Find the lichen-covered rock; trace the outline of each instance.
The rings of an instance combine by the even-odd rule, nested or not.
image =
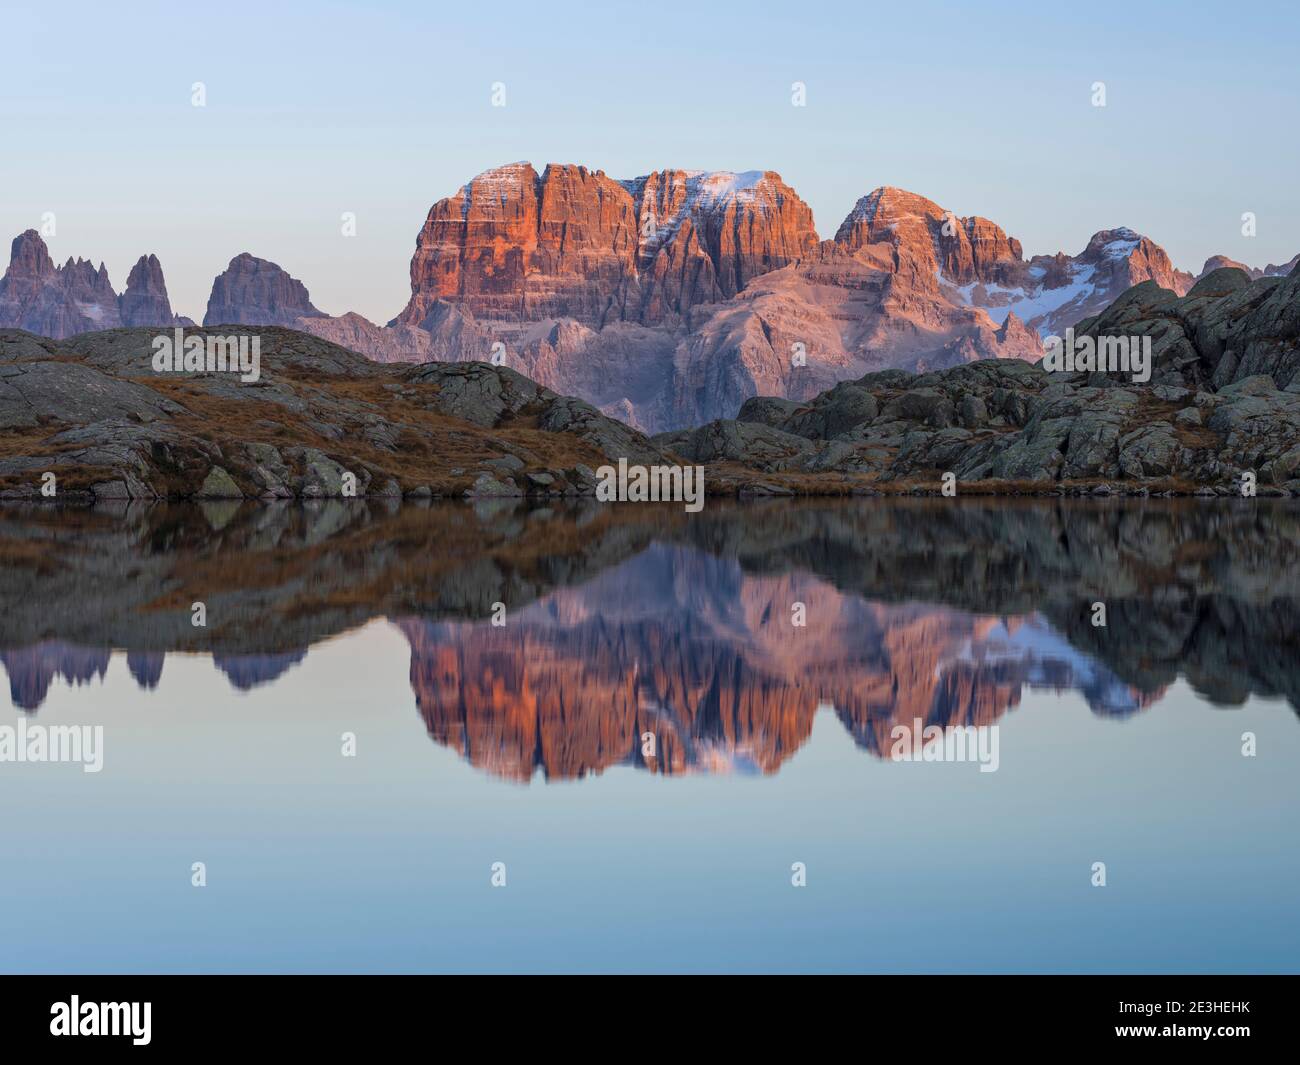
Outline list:
[[[785,423],[772,426],[787,432],[813,439],[832,439],[874,421],[880,412],[879,401],[872,393],[851,383],[843,383],[820,395],[811,406],[792,416]]]
[[[972,394],[967,394],[961,398],[958,409],[958,418],[962,426],[972,430],[981,428],[989,421],[989,415],[986,403],[982,397]]]
[[[1061,442],[1068,437],[1069,429],[1068,423],[1044,423],[1043,429],[1034,438],[1027,435],[1019,437],[1002,452],[992,464],[990,472],[993,477],[1005,480],[1039,482],[1056,481],[1066,458],[1061,450]]]
[[[1239,269],[1223,268],[1206,275],[1182,298],[1150,281],[1137,285],[1096,316],[1079,323],[1077,333],[1081,336],[1151,336],[1154,367],[1152,381],[1154,385],[1191,389],[1224,390],[1251,377],[1267,375],[1276,387],[1284,389],[1300,374],[1300,267],[1286,277],[1269,276],[1253,281]]]
[[[218,466],[213,466],[205,478],[196,495],[198,499],[236,499],[243,498],[243,493],[227,471]]]
[[[285,450],[285,456],[300,467],[300,472],[295,481],[295,490],[304,498],[341,498],[344,493],[344,475],[350,472],[343,466],[316,448],[295,447]],[[356,494],[362,494],[359,486]]]
[[[1118,443],[1118,463],[1125,476],[1135,479],[1166,476],[1175,472],[1181,464],[1180,460],[1183,450],[1174,433],[1172,426],[1162,421],[1141,427],[1121,437]]]
[[[763,470],[779,469],[796,459],[814,450],[814,445],[807,439],[758,423],[725,420],[710,423],[690,433],[674,449],[681,457],[700,463],[731,461],[744,463]]]
[[[498,479],[487,473],[483,473],[477,477],[472,486],[464,492],[467,497],[478,498],[510,497],[522,495],[519,489],[510,479]]]
[[[944,428],[952,424],[954,413],[953,403],[945,393],[935,388],[916,388],[902,393],[886,404],[881,412],[881,417],[886,420],[892,418],[923,422],[933,428]]]
[[[744,401],[735,420],[743,422],[753,422],[780,429],[804,405],[795,400],[770,396],[756,396]]]
[[[556,397],[549,393],[547,405],[539,420],[539,427],[547,432],[568,433],[588,443],[608,459],[627,458],[629,462],[647,464],[666,460],[663,451],[643,434],[602,414],[588,403],[571,397]]]
[[[69,362],[0,362],[0,430],[33,428],[48,422],[78,425],[113,419],[149,421],[182,412],[180,405],[145,386],[112,377],[92,367]]]

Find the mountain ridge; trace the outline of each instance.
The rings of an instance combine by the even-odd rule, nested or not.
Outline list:
[[[665,169],[625,180],[577,164],[516,162],[484,171],[429,208],[410,262],[410,294],[404,309],[383,326],[353,312],[330,316],[313,305],[306,285],[270,261],[243,251],[215,278],[203,324],[279,325],[303,330],[382,362],[498,360],[561,394],[575,395],[637,428],[660,433],[732,416],[744,401],[759,394],[808,401],[834,384],[882,369],[933,370],[991,357],[1036,361],[1044,338],[1103,311],[1128,289],[1149,280],[1181,297],[1224,256],[1211,257],[1200,276],[1176,268],[1156,242],[1126,226],[1096,231],[1081,253],[1025,256],[1021,242],[987,217],[957,216],[930,199],[894,186],[879,186],[857,201],[828,241],[818,235],[810,208],[776,172]],[[119,298],[103,271],[80,259],[55,269],[38,234],[30,230],[15,240],[9,269],[0,283],[0,324],[58,338],[117,326],[186,324],[172,315],[157,257],[141,257]]]

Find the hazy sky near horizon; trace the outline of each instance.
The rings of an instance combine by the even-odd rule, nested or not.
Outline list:
[[[1026,254],[1080,251],[1093,231],[1128,224],[1165,246],[1177,266],[1195,271],[1216,252],[1259,266],[1286,261],[1300,249],[1295,193],[1300,164],[1299,10],[1293,1],[1232,9],[1218,3],[899,3],[598,4],[271,3],[23,3],[0,15],[8,45],[0,73],[0,237],[7,240],[55,213],[52,257],[103,260],[118,291],[141,253],[159,255],[175,310],[201,320],[214,275],[243,250],[274,261],[305,282],[317,307],[333,315],[353,310],[384,323],[406,303],[414,240],[430,206],[488,167],[516,160],[580,163],[623,179],[666,167],[778,171],[812,207],[821,236],[829,239],[857,199],[879,185],[897,185],[928,196],[959,215],[983,214],[1023,242]],[[807,107],[791,106],[791,84],[807,85]],[[356,237],[341,235],[342,212],[356,213]],[[1246,210],[1258,216],[1256,237],[1240,233]],[[1106,84],[1107,107],[1092,106],[1092,84]],[[191,86],[206,84],[206,107],[191,106]],[[506,85],[506,107],[490,104],[495,82]]]

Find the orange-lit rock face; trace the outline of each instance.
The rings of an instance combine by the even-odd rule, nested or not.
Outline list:
[[[650,323],[698,304],[731,298],[755,277],[804,258],[818,245],[811,209],[773,171],[738,174],[706,174],[667,169],[627,183],[636,198],[640,241],[639,260],[648,276],[638,318]]]
[[[1146,237],[1124,228],[1095,233],[1085,250],[1077,258],[1078,263],[1096,266],[1097,275],[1116,296],[1128,288],[1147,280],[1152,280],[1162,287],[1183,295],[1189,290],[1194,279],[1190,273],[1176,270],[1164,249]]]
[[[862,198],[842,224],[836,235],[836,242],[853,251],[872,244],[892,244],[900,253],[926,265],[929,275],[941,268],[950,281],[962,285],[975,280],[993,280],[996,264],[1019,261],[1022,257],[1021,245],[993,222],[980,217],[958,218],[927,198],[894,187],[883,187]]]
[[[536,322],[551,318],[571,318],[593,328],[619,321],[654,323],[735,294],[753,277],[793,261],[817,244],[810,209],[773,173],[709,175],[670,169],[623,183],[581,166],[551,164],[539,176],[529,163],[517,163],[482,173],[453,196],[435,203],[419,236],[411,268],[412,297],[398,321],[422,327],[437,300],[455,302],[481,321]]]
[[[636,243],[636,219],[630,197],[620,185],[600,174],[575,166],[549,167],[540,178],[529,164],[520,163],[481,174],[453,196],[434,205],[419,236],[411,268],[412,298],[399,321],[422,326],[435,299],[455,300],[481,318],[531,320],[560,316],[603,322],[614,294],[632,272]]]
[[[989,218],[957,215],[923,196],[893,187],[880,187],[857,201],[831,240],[819,242],[810,209],[775,172],[709,173],[669,169],[621,182],[579,166],[551,164],[540,175],[526,162],[489,170],[431,209],[411,263],[411,299],[393,329],[370,331],[304,318],[302,328],[355,344],[381,360],[486,358],[494,343],[505,344],[512,365],[552,388],[578,396],[653,433],[731,417],[754,394],[805,400],[838,382],[889,367],[925,372],[987,357],[1036,360],[1044,354],[1041,339],[1100,311],[1133,285],[1149,279],[1183,294],[1193,281],[1152,241],[1125,228],[1099,231],[1081,254],[1025,257],[1020,243]]]

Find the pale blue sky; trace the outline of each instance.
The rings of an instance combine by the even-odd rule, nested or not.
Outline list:
[[[54,257],[103,259],[117,288],[140,253],[159,254],[176,310],[201,318],[213,276],[241,250],[272,259],[306,282],[317,307],[386,321],[406,302],[410,253],[428,207],[489,166],[519,159],[581,163],[623,178],[665,167],[777,170],[811,204],[822,237],[830,237],[857,198],[882,183],[913,189],[959,213],[989,216],[1024,242],[1026,253],[1080,250],[1095,230],[1126,224],[1164,244],[1178,266],[1196,271],[1215,252],[1261,266],[1300,252],[1294,193],[1300,165],[1300,80],[1294,75],[1300,23],[1294,2],[1229,8],[1220,3],[946,3],[552,4],[142,3],[33,3],[3,13],[7,57],[0,67],[0,235],[5,241],[55,211]],[[808,107],[791,107],[790,85],[807,83]],[[357,237],[339,235],[343,211],[357,213]],[[1106,82],[1108,107],[1091,107],[1091,84]],[[207,107],[189,105],[194,81],[207,83]],[[1258,215],[1258,236],[1240,235],[1243,211]],[[507,86],[506,108],[490,107],[491,84]]]

